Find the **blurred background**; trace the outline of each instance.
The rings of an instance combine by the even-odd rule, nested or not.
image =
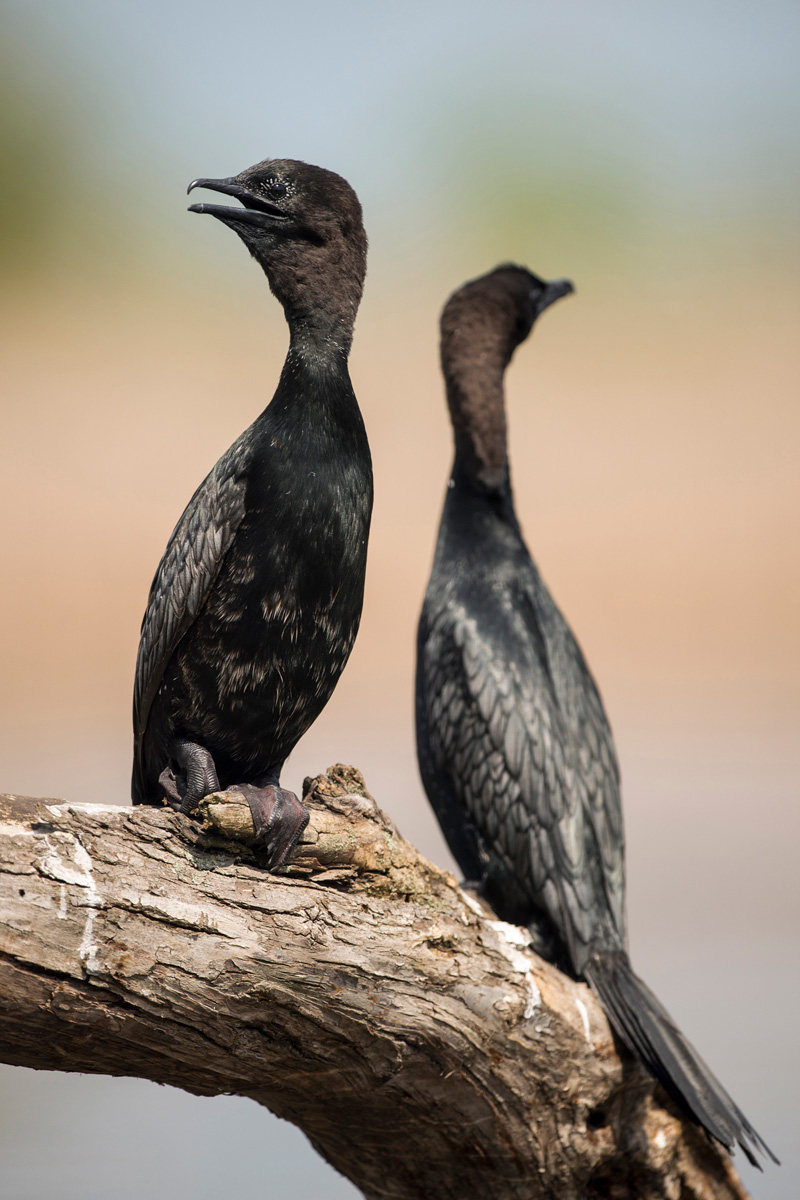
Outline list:
[[[512,464],[520,517],[535,558],[578,635],[605,697],[621,759],[627,828],[632,959],[784,1163],[760,1176],[736,1159],[755,1198],[788,1200],[800,1191],[798,864],[798,428],[800,9],[786,0],[672,0],[672,4],[441,0],[394,5],[188,0],[5,0],[0,15],[2,514],[0,790],[79,801],[128,803],[131,689],[138,631],[151,577],[173,525],[199,480],[270,398],[287,345],[283,315],[238,240],[217,223],[186,214],[185,187],[194,176],[230,175],[268,155],[303,158],[343,173],[361,196],[372,248],[351,368],[374,451],[376,499],[363,630],[333,701],[286,766],[288,787],[340,760],[360,766],[377,800],[432,860],[452,865],[417,781],[412,724],[413,641],[450,460],[450,437],[438,374],[436,318],[449,291],[504,259],[576,281],[577,295],[548,313],[517,357],[508,378]],[[11,1200],[205,1199],[223,1192],[343,1200],[357,1195],[291,1128],[244,1099],[199,1100],[146,1082],[1,1069],[0,1074],[0,1191]]]

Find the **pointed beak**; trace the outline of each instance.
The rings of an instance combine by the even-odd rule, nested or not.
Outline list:
[[[575,288],[571,281],[564,279],[559,279],[546,284],[538,302],[537,309],[538,313],[542,313],[547,308],[559,299],[574,292]]]
[[[223,193],[235,196],[238,198],[239,194],[245,191],[239,183],[232,177],[219,179],[207,178],[197,178],[190,183],[187,189],[187,195],[198,187]]]
[[[219,179],[207,178],[198,178],[191,182],[187,190],[187,195],[197,188],[203,188],[232,196],[241,203],[242,208],[204,203],[190,205],[188,211],[216,216],[227,224],[232,222],[247,225],[265,225],[264,217],[282,221],[287,219],[286,214],[279,208],[257,195],[233,177]]]

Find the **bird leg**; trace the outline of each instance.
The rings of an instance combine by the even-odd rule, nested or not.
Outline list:
[[[273,872],[284,864],[309,821],[309,813],[294,794],[271,781],[275,776],[270,772],[263,784],[238,784],[234,787],[241,792],[251,811],[256,840],[267,846],[266,870]],[[176,739],[173,743],[170,761],[159,777],[159,782],[173,808],[184,813],[191,813],[203,797],[220,789],[215,763],[209,751],[201,745],[187,740]]]
[[[159,782],[166,794],[172,807],[185,813],[191,813],[203,797],[220,789],[214,759],[205,747],[189,741],[176,739],[172,747],[171,761],[159,776]]]
[[[293,793],[274,784],[259,786],[248,784],[237,784],[235,789],[242,793],[250,808],[257,840],[267,845],[268,854],[265,868],[272,873],[284,864],[308,823],[310,814]]]

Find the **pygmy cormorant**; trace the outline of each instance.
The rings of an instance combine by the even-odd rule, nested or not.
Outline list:
[[[195,180],[188,189],[202,187],[234,197],[242,207],[196,203],[188,211],[211,214],[235,231],[266,273],[270,287],[283,306],[290,333],[289,349],[273,400],[228,450],[195,492],[171,536],[152,585],[142,627],[134,689],[133,803],[158,805],[165,797],[173,806],[189,813],[204,795],[237,785],[250,803],[257,835],[266,843],[270,871],[283,864],[309,819],[297,796],[278,785],[283,762],[328,701],[351,652],[361,614],[373,490],[369,444],[348,371],[348,357],[365,275],[367,244],[359,201],[346,180],[329,171],[294,160],[266,160],[232,178]]]
[[[455,457],[418,633],[416,717],[419,764],[424,785],[451,850],[468,880],[478,881],[501,919],[529,926],[535,949],[573,977],[589,981],[618,1036],[697,1123],[730,1150],[737,1142],[752,1162],[756,1151],[771,1152],[629,964],[625,921],[623,829],[617,760],[601,698],[576,641],[545,586],[523,540],[514,509],[507,454],[503,375],[516,347],[526,339],[536,318],[554,301],[574,290],[566,280],[547,283],[521,268],[507,264],[465,285],[448,300],[441,317],[441,356],[455,443]]]

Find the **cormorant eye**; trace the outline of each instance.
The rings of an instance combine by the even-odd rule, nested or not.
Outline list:
[[[267,193],[271,199],[275,200],[282,199],[287,193],[287,186],[282,180],[272,180],[267,184],[266,189]]]

